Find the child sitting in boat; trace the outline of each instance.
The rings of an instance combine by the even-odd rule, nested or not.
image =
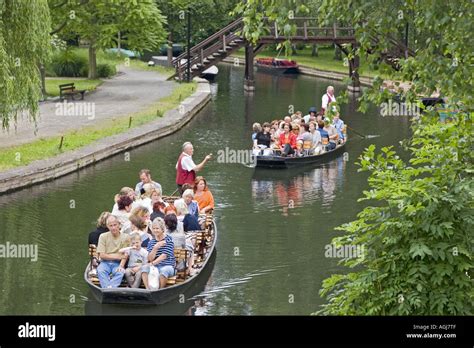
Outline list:
[[[142,273],[142,266],[147,263],[148,253],[146,249],[141,247],[141,238],[138,233],[134,233],[131,237],[131,247],[122,248],[118,251],[125,254],[123,260],[128,260],[128,266],[125,270],[125,277],[127,281],[129,287],[134,288],[139,288],[141,283]]]

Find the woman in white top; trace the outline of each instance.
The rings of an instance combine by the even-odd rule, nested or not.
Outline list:
[[[320,154],[322,150],[321,136],[319,131],[317,130],[318,126],[315,122],[310,122],[309,125],[309,129],[312,139],[312,150],[313,154]]]
[[[137,206],[142,206],[148,209],[150,215],[153,211],[153,206],[151,197],[153,192],[156,190],[153,184],[148,183],[143,185],[143,192],[140,197],[136,202]]]

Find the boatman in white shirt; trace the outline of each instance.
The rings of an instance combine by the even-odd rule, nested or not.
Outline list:
[[[322,104],[321,108],[322,110],[322,114],[326,114],[327,108],[328,110],[328,105],[333,102],[336,102],[336,98],[334,94],[334,87],[332,86],[328,86],[327,89],[327,93],[323,95],[322,100]],[[336,107],[334,105],[332,110],[337,111]]]
[[[189,184],[193,187],[196,177],[196,172],[201,170],[208,161],[212,158],[212,154],[207,155],[202,162],[197,165],[193,162],[192,156],[194,151],[193,145],[189,142],[185,142],[182,147],[182,152],[178,159],[176,166],[177,173],[176,178],[176,182],[181,195],[182,193],[182,187],[185,183]]]

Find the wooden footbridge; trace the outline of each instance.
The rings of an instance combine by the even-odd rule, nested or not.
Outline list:
[[[331,27],[320,27],[316,18],[308,17],[295,17],[289,21],[296,26],[296,32],[289,37],[283,35],[284,29],[275,22],[264,18],[266,33],[259,38],[258,42],[254,45],[244,39],[241,34],[244,25],[243,18],[239,18],[190,49],[190,58],[188,62],[188,51],[186,51],[172,61],[177,72],[170,78],[176,78],[180,80],[187,80],[189,71],[190,79],[201,74],[205,70],[221,61],[240,48],[245,47],[245,73],[244,88],[250,91],[254,90],[254,56],[267,44],[281,43],[288,39],[293,43],[310,43],[324,44],[331,43],[337,45],[348,57],[350,52],[354,52],[357,46],[354,29],[349,27],[339,27],[335,24]],[[415,53],[404,44],[394,38],[384,36],[384,40],[390,41],[392,48],[381,58],[398,70],[398,57],[405,56],[414,56]],[[347,58],[348,74],[352,82],[348,87],[349,91],[360,92],[360,84],[358,71],[359,65],[359,57],[351,54],[351,59]],[[375,34],[371,36],[375,45],[379,40]]]
[[[296,31],[294,35],[287,37],[283,35],[283,28],[279,27],[277,23],[266,20],[267,34],[260,37],[256,45],[247,42],[240,34],[243,28],[243,19],[239,18],[190,49],[190,61],[187,60],[188,55],[187,51],[173,60],[173,65],[177,71],[172,77],[185,81],[188,77],[188,63],[190,78],[201,75],[203,71],[216,64],[240,48],[245,47],[245,79],[244,86],[246,90],[254,90],[254,57],[265,45],[283,42],[288,39],[293,43],[333,43],[337,45],[348,55],[349,50],[341,45],[350,44],[355,48],[356,42],[353,29],[342,27],[317,27],[316,18],[302,17],[296,17],[292,20],[296,25]],[[358,91],[360,84],[357,69],[359,65],[359,60],[357,56],[348,60],[348,69],[349,75],[352,79],[352,87]]]

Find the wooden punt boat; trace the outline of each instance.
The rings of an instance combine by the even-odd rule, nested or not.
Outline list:
[[[270,58],[259,58],[256,62],[256,66],[258,71],[277,74],[299,74],[299,69],[298,65],[295,61],[282,59]]]
[[[207,267],[203,268],[200,274],[185,291],[176,298],[166,303],[161,304],[157,306],[153,305],[116,304],[104,304],[100,303],[93,297],[87,300],[84,307],[84,315],[174,315],[191,314],[196,304],[199,306],[202,299],[198,295],[204,291],[207,283],[212,273],[217,254],[215,251],[210,256]]]
[[[312,155],[299,157],[293,156],[295,157],[290,156],[286,157],[276,155],[266,156],[256,156],[256,168],[283,169],[313,164],[321,164],[330,161],[343,154],[344,152],[347,141],[342,144],[337,145],[336,149],[317,155]]]
[[[206,215],[205,230],[194,232],[196,236],[196,246],[194,254],[194,264],[196,267],[196,273],[192,276],[186,275],[184,271],[178,272],[176,276],[168,279],[168,283],[166,287],[155,290],[149,290],[144,288],[142,283],[142,288],[128,288],[124,279],[120,287],[116,288],[101,288],[97,276],[90,274],[91,269],[91,262],[88,263],[84,273],[84,278],[90,289],[94,298],[100,303],[105,304],[153,304],[157,305],[169,302],[183,294],[190,289],[197,283],[202,282],[205,276],[209,277],[209,272],[204,272],[208,267],[213,265],[213,262],[209,262],[216,251],[217,233],[216,223],[212,214]],[[166,201],[172,201],[180,197],[162,197]],[[90,256],[93,256],[95,250],[90,246],[89,250]],[[178,249],[182,252],[186,249]],[[175,257],[177,252],[175,248]]]

